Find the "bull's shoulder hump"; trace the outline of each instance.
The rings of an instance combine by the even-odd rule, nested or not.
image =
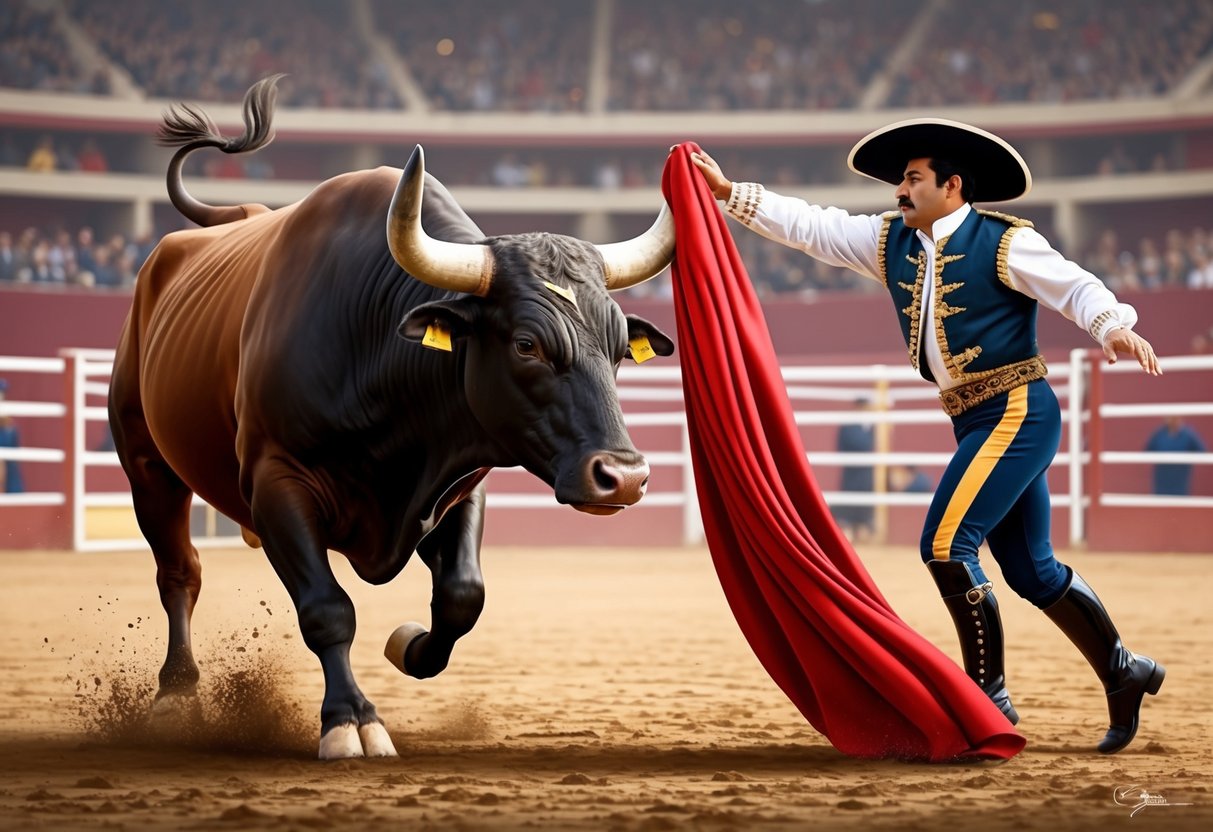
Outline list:
[[[402,173],[401,169],[384,166],[376,168],[343,173],[322,182],[311,192],[306,200],[332,198],[354,198],[386,195],[389,199],[394,192]]]

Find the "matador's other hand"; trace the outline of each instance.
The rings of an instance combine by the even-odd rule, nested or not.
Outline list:
[[[690,159],[703,175],[712,193],[717,199],[726,200],[731,196],[733,183],[725,177],[716,161],[704,151],[690,153]]]
[[[1145,371],[1154,376],[1162,374],[1157,357],[1152,346],[1148,341],[1127,328],[1120,328],[1109,334],[1103,345],[1103,349],[1109,364],[1115,364],[1119,354],[1134,357]]]

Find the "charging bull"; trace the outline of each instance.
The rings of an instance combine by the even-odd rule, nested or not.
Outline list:
[[[551,486],[558,501],[590,514],[611,515],[643,498],[650,470],[626,433],[615,387],[616,368],[635,351],[671,355],[671,340],[644,319],[624,315],[608,293],[654,276],[673,256],[673,225],[665,206],[651,229],[631,241],[599,246],[546,232],[486,238],[438,181],[426,174],[420,146],[403,170],[385,167],[336,176],[287,207],[205,205],[188,194],[182,184],[182,162],[199,147],[246,153],[270,143],[276,76],[252,86],[245,98],[245,132],[239,139],[224,138],[204,114],[187,106],[169,111],[159,133],[161,142],[178,148],[168,168],[168,192],[179,212],[202,228],[166,234],[141,270],[114,364],[108,409],[116,448],[131,485],[136,516],[156,560],[158,588],[170,627],[154,712],[191,699],[200,675],[191,650],[190,621],[201,586],[200,559],[188,536],[190,496],[195,493],[242,526],[246,542],[262,546],[293,600],[305,643],[318,656],[325,679],[319,756],[324,759],[397,754],[381,719],[355,682],[348,656],[355,629],[355,609],[328,566],[327,550],[341,552],[362,579],[379,585],[398,575],[415,550],[433,573],[431,630],[407,623],[389,637],[386,655],[402,672],[422,679],[445,669],[455,642],[472,628],[484,604],[479,556],[485,508],[484,478],[494,466],[521,466]]]

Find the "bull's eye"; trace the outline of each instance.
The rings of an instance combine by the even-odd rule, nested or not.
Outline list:
[[[535,341],[531,338],[527,336],[517,336],[515,340],[516,349],[520,355],[531,357],[537,357],[538,351]]]

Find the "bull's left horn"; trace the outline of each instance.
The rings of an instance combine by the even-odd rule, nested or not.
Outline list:
[[[408,274],[434,287],[483,296],[488,293],[493,278],[494,260],[491,249],[484,245],[448,242],[432,238],[423,230],[420,219],[425,177],[423,149],[418,144],[406,165],[390,206],[387,222],[387,240],[394,259]]]
[[[663,202],[661,210],[654,224],[641,235],[631,240],[596,246],[605,263],[605,281],[607,289],[612,291],[627,288],[649,279],[662,271],[669,263],[673,255],[675,236],[673,217],[667,205]]]

